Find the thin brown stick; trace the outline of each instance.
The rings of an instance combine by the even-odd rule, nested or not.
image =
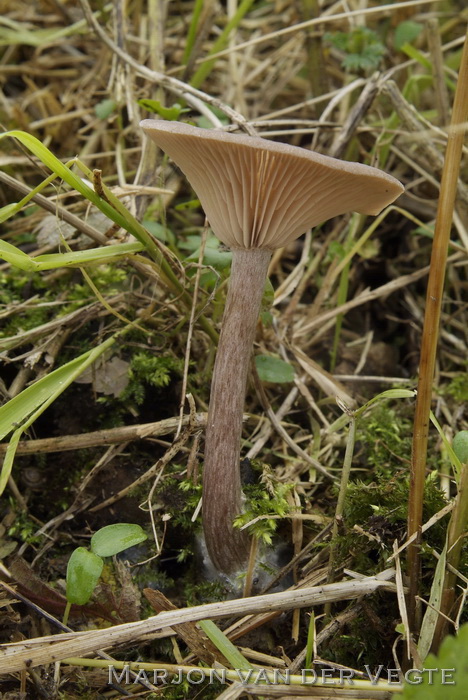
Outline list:
[[[86,235],[94,241],[102,245],[107,245],[109,242],[105,235],[63,207],[59,206],[56,202],[51,201],[44,196],[38,193],[33,196],[31,199],[44,209],[57,216],[58,219],[65,221],[82,233]],[[27,195],[31,192],[31,188],[12,177],[6,173],[0,171],[0,181],[11,187],[21,193]]]
[[[408,549],[408,571],[410,579],[409,592],[409,621],[413,630],[416,622],[416,596],[418,592],[420,559],[419,552],[423,504],[424,484],[426,468],[430,410],[435,366],[448,247],[454,209],[464,136],[468,119],[468,41],[465,39],[454,101],[452,118],[441,181],[440,195],[436,220],[428,283],[420,360],[420,370],[414,424],[408,519],[408,534],[420,533]]]
[[[166,435],[176,432],[180,422],[179,416],[152,423],[125,426],[75,435],[64,435],[56,437],[25,441],[21,441],[18,446],[17,454],[22,455],[68,451],[117,444],[144,439],[151,439],[157,436]],[[206,421],[206,413],[198,413],[193,418],[195,428],[204,428]],[[182,421],[182,427],[186,427],[192,418],[187,414]],[[0,446],[0,456],[5,454],[8,444],[3,442]]]

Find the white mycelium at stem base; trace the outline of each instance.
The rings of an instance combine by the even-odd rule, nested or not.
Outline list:
[[[243,409],[249,363],[269,260],[273,250],[285,246],[310,228],[334,216],[352,211],[376,215],[403,192],[403,187],[394,177],[369,166],[337,160],[305,149],[252,137],[199,128],[175,122],[144,120],[141,125],[149,137],[172,158],[184,172],[200,200],[215,235],[233,251],[232,271],[213,377],[205,449],[203,488],[203,516],[206,545],[215,566],[226,573],[232,573],[244,567],[248,557],[248,536],[232,528],[233,518],[241,511],[240,448]]]

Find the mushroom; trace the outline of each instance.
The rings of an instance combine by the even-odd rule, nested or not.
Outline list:
[[[242,493],[240,473],[240,448],[243,412],[249,364],[267,273],[272,251],[293,241],[308,229],[332,217],[351,211],[375,215],[400,195],[404,188],[395,178],[373,167],[331,158],[306,149],[259,138],[200,128],[176,122],[147,119],[140,123],[144,131],[180,167],[195,190],[215,235],[232,250],[232,264],[226,303],[213,374],[206,432],[203,477],[203,525],[206,544],[210,558],[219,571],[232,574],[245,568],[249,552],[249,539],[246,533],[233,527],[233,520],[242,510]]]

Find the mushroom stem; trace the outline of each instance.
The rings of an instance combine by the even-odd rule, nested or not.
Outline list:
[[[240,473],[240,446],[244,405],[249,364],[271,253],[268,249],[234,249],[233,254],[230,280],[213,375],[205,443],[205,456],[203,476],[203,516],[205,539],[209,555],[217,569],[229,574],[244,568],[248,558],[250,544],[247,533],[233,528],[233,520],[242,510],[242,493]]]

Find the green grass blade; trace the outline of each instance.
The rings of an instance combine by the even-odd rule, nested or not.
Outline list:
[[[2,223],[12,216],[19,212],[23,207],[27,205],[34,196],[39,193],[57,177],[54,173],[43,181],[33,189],[22,199],[18,202],[9,204],[1,208],[0,209],[0,223]]]
[[[119,244],[101,248],[70,252],[66,253],[48,254],[42,255],[32,258],[25,254],[19,249],[4,241],[0,241],[0,258],[2,258],[14,266],[27,271],[40,271],[73,266],[81,266],[94,263],[101,263],[114,258],[132,254],[139,252],[143,249],[143,245],[139,242],[124,244]]]
[[[123,244],[114,245],[97,249],[93,249],[63,253],[42,255],[32,260],[37,271],[73,266],[81,266],[89,264],[102,263],[109,260],[139,252],[143,249],[143,245],[139,242]]]
[[[126,220],[79,177],[65,165],[35,137],[25,132],[18,130],[14,130],[0,134],[0,140],[7,137],[15,138],[19,141],[45,165],[69,185],[97,207],[113,221],[126,229]]]
[[[5,16],[0,16],[0,46],[22,45],[26,45],[38,48],[43,47],[57,41],[81,32],[85,34],[88,30],[87,19],[81,19],[65,27],[29,30],[24,27],[23,23],[15,21]],[[109,3],[93,14],[99,16],[106,12],[110,12],[113,4]]]
[[[25,271],[33,271],[35,268],[32,259],[22,251],[13,245],[5,241],[0,241],[0,258],[14,266]]]
[[[452,445],[447,438],[444,433],[437,419],[432,411],[430,411],[430,419],[440,436],[446,450],[452,466],[455,478],[457,482],[459,481],[462,469],[462,464],[453,449]]]
[[[147,230],[126,208],[122,203],[104,183],[101,183],[102,188],[105,198],[100,200],[110,204],[111,208],[121,215],[126,224],[124,228],[135,236],[136,239],[143,243],[145,247],[157,262],[161,262],[162,258],[162,253],[154,239]],[[93,174],[91,170],[79,160],[74,161],[89,180],[92,180]]]
[[[18,442],[21,436],[32,424],[83,371],[88,367],[114,343],[118,335],[116,334],[103,343],[47,375],[12,399],[0,408],[0,439],[2,439],[15,428],[6,453],[0,476],[0,496],[4,490],[11,472]]]
[[[210,620],[203,620],[199,622],[199,624],[202,630],[228,661],[234,669],[238,669],[244,671],[248,671],[254,668],[252,664],[245,658],[237,648],[217,626],[215,623]]]
[[[445,576],[447,545],[445,545],[439,558],[434,575],[430,593],[429,604],[424,615],[418,642],[418,651],[423,663],[429,652],[432,644],[435,630],[439,615],[439,611],[441,603]]]
[[[233,16],[228,22],[218,38],[213,44],[209,54],[214,54],[226,48],[230,34],[240,23],[242,19],[252,6],[254,0],[242,0]],[[204,62],[195,73],[190,83],[194,87],[200,87],[215,65],[216,59]]]
[[[0,134],[0,141],[6,137],[16,138],[59,177],[94,205],[111,220],[130,233],[142,244],[158,266],[168,285],[175,293],[180,294],[184,304],[190,309],[192,303],[192,299],[174,273],[169,263],[164,257],[158,245],[142,225],[133,217],[110,191],[104,186],[104,191],[109,201],[102,198],[88,185],[69,168],[58,159],[35,137],[18,129]],[[217,334],[211,323],[201,314],[198,320],[205,331],[213,341],[217,343]],[[78,161],[74,161],[90,178],[91,172]]]
[[[311,669],[314,656],[315,630],[315,615],[312,610],[310,617],[308,629],[307,642],[306,648],[305,669]]]
[[[162,256],[150,234],[137,222],[116,198],[114,198],[114,206],[96,193],[87,183],[64,164],[35,137],[18,129],[0,134],[0,140],[6,137],[16,138],[48,168],[94,205],[112,221],[136,237],[158,261]]]
[[[191,54],[195,43],[197,32],[198,25],[205,0],[195,0],[194,8],[192,13],[192,17],[188,32],[182,61],[185,66],[188,62]]]

